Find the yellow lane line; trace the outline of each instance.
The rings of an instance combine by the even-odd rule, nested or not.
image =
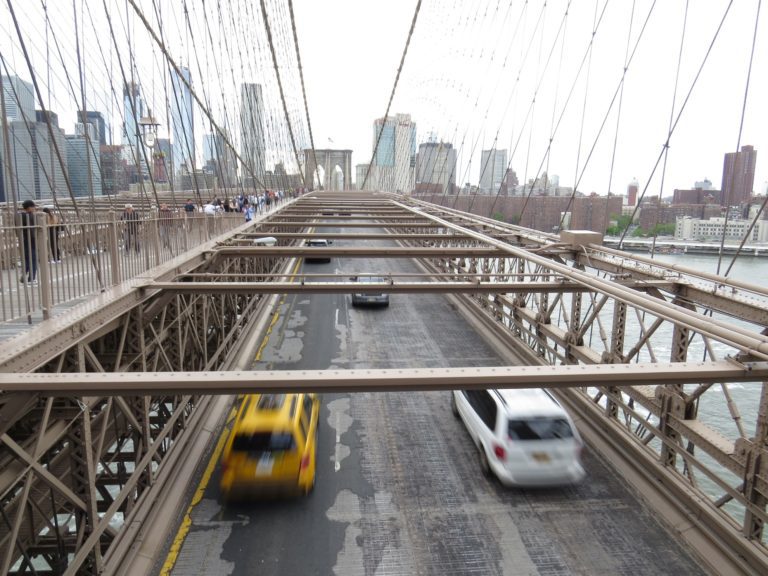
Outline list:
[[[168,576],[176,563],[179,553],[192,525],[191,513],[194,507],[201,501],[225,445],[231,432],[230,424],[234,419],[238,408],[233,407],[227,419],[224,430],[217,443],[179,528],[160,572],[160,576]],[[272,331],[280,316],[279,309],[285,301],[285,294],[281,300],[257,352],[254,361],[260,360],[262,353],[270,338]],[[298,260],[291,274],[296,274],[301,261]]]
[[[254,361],[260,361],[263,351],[268,343],[273,329],[280,317],[279,311],[285,302],[287,295],[283,295],[277,307],[277,311],[273,315],[273,317],[267,330],[264,338],[255,356]],[[290,274],[296,274],[302,260],[297,260],[296,264]],[[295,279],[290,280],[295,282]]]
[[[194,507],[201,501],[219,458],[231,432],[231,428],[229,425],[233,420],[237,409],[233,407],[228,416],[224,431],[220,437],[212,454],[202,477],[175,537],[160,573],[161,576],[168,576],[176,562],[183,543],[192,525],[191,514]]]

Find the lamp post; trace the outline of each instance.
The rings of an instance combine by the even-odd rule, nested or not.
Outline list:
[[[143,158],[149,158],[147,165],[150,179],[152,178],[151,173],[152,166],[150,161],[153,157],[153,149],[156,143],[157,131],[157,127],[160,125],[152,114],[149,108],[148,115],[141,118],[138,122],[144,146],[149,147],[149,154],[145,154]],[[144,179],[142,165],[142,160],[140,157],[138,166],[139,174],[140,190],[144,191]]]
[[[140,127],[142,137],[145,146],[149,148],[151,153],[156,143],[157,133],[157,128],[160,124],[151,113],[151,109],[150,109],[147,116],[141,118],[138,123]]]
[[[138,124],[140,128],[144,145],[149,149],[148,154],[145,152],[144,156],[147,160],[147,165],[150,182],[154,190],[155,185],[151,170],[153,167],[153,150],[156,143],[156,134],[159,123],[153,116],[149,108],[147,116],[140,118]],[[156,230],[157,221],[152,229],[152,236],[154,241],[150,244],[154,247],[154,253],[155,261],[159,262],[158,244]],[[139,171],[141,189],[146,197],[146,190],[141,166],[140,164]],[[149,250],[145,250],[144,253],[147,267],[149,267]],[[151,207],[151,203],[147,199],[147,207]],[[156,190],[154,197],[157,198]]]

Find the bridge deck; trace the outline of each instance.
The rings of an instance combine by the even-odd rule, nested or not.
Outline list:
[[[587,478],[578,486],[540,490],[506,489],[481,474],[475,447],[462,425],[451,413],[448,392],[324,394],[322,402],[316,490],[306,499],[223,505],[217,465],[210,481],[199,485],[204,489],[202,500],[192,508],[189,534],[172,535],[166,545],[182,547],[167,557],[175,575],[222,573],[248,574],[257,566],[259,574],[688,574],[704,573],[686,551],[658,523],[603,460],[589,449],[586,453]],[[396,368],[502,365],[506,363],[440,295],[392,295],[389,309],[353,309],[348,295],[293,294],[282,297],[277,323],[252,368],[270,370]],[[407,261],[337,260],[330,264],[304,265],[304,272],[348,273],[385,269],[412,273],[416,271]],[[210,459],[217,464],[217,452]]]

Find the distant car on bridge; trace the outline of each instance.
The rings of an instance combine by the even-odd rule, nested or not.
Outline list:
[[[309,247],[326,248],[333,242],[328,240],[320,238],[313,238],[306,241],[305,245]],[[331,263],[331,256],[320,256],[316,257],[312,256],[306,256],[304,260],[308,263]]]
[[[389,294],[384,292],[378,293],[373,293],[362,292],[358,293],[353,293],[351,299],[353,306],[360,306],[369,305],[389,307]],[[353,282],[372,284],[383,284],[388,282],[386,278],[375,276],[356,276],[350,278]]]

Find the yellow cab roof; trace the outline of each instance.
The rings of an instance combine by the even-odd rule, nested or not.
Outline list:
[[[255,394],[246,396],[244,400],[247,404],[237,425],[242,429],[255,430],[285,429],[291,427],[292,423],[291,407],[293,403],[293,399],[298,397],[298,394]]]

